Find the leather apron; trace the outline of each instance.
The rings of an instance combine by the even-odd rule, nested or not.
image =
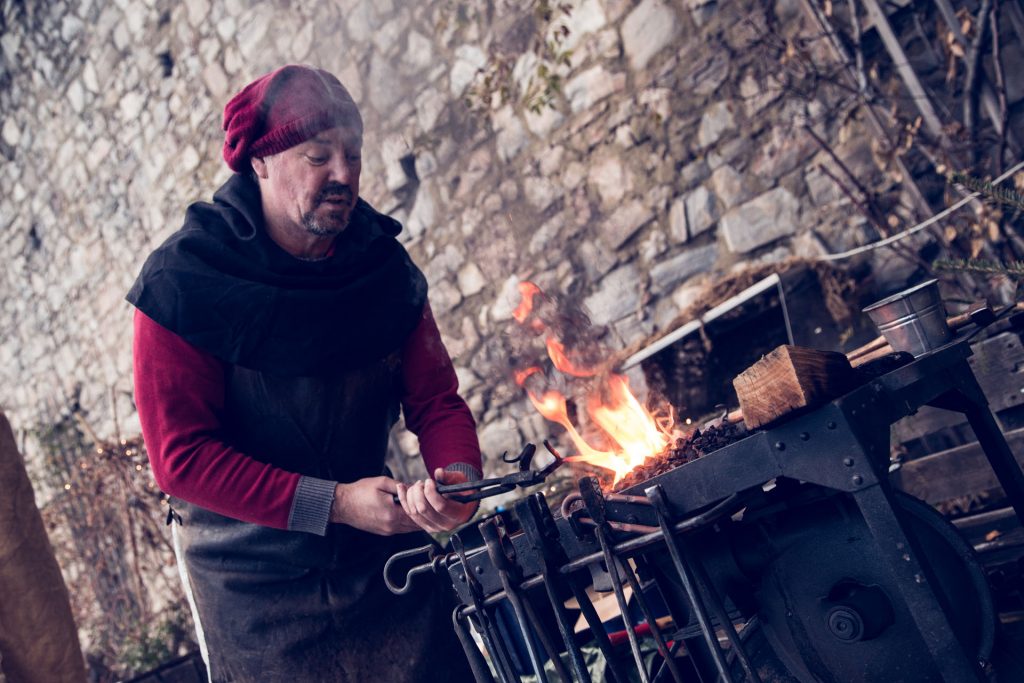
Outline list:
[[[395,552],[433,542],[425,532],[382,537],[342,525],[330,524],[326,536],[276,529],[235,520],[174,499],[171,503],[182,519],[178,533],[182,557],[208,655],[212,683],[289,683],[389,681],[402,682],[469,681],[473,679],[451,624],[452,588],[440,577],[425,578],[407,595],[395,596],[385,586],[382,575],[384,562]],[[362,368],[312,377],[277,376],[229,365],[226,371],[225,432],[236,447],[258,459],[306,475],[346,482],[383,474],[388,434],[398,415],[399,357],[395,354]]]

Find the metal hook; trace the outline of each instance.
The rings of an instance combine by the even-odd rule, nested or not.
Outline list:
[[[437,571],[440,564],[444,560],[443,556],[435,556],[436,547],[432,544],[400,552],[392,556],[386,561],[383,571],[385,583],[391,592],[397,595],[404,595],[411,589],[413,577],[419,574],[429,571]],[[426,553],[428,559],[427,563],[415,566],[406,573],[404,584],[400,586],[394,583],[389,576],[392,565],[396,562],[422,553]]]

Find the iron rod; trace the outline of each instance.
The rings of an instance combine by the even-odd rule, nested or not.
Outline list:
[[[591,683],[591,679],[579,647],[575,641],[573,630],[568,618],[565,608],[560,599],[550,576],[550,571],[545,561],[542,576],[546,594],[554,612],[557,624],[571,662],[576,679],[580,683]]]
[[[626,577],[643,614],[650,628],[659,653],[664,659],[675,682],[682,683],[683,679],[677,666],[669,651],[652,610],[643,594],[642,588],[637,577],[630,567],[624,566]]]
[[[682,538],[675,538],[682,552],[691,559],[691,567],[697,581],[697,589],[702,591],[709,600],[713,618],[717,620],[724,630],[734,653],[739,660],[747,678],[753,683],[762,683],[761,679],[752,665],[747,655],[733,624],[708,575],[705,568],[698,555],[690,551],[688,542]]]
[[[664,534],[667,547],[698,620],[703,634],[710,650],[720,677],[729,683],[734,683],[720,645],[702,599],[698,592],[690,567],[684,558],[672,532],[667,512],[667,507],[661,487],[657,485],[646,489],[647,496],[651,499]]]
[[[547,597],[555,617],[557,626],[570,659],[576,681],[580,683],[591,683],[591,679],[581,652],[575,640],[573,628],[558,592],[560,574],[551,572],[551,556],[565,557],[558,545],[558,538],[553,518],[542,493],[536,493],[516,504],[514,510],[524,534],[536,556],[539,566],[539,574]]]
[[[479,527],[492,563],[496,569],[507,598],[512,607],[530,659],[531,664],[538,679],[539,683],[549,683],[547,678],[540,655],[537,651],[536,644],[531,636],[529,621],[519,595],[512,587],[512,583],[506,568],[508,561],[501,546],[495,520],[489,520],[480,524]]]
[[[624,674],[620,667],[619,661],[602,622],[585,590],[574,577],[570,577],[569,582],[584,617],[611,671],[614,683],[628,683],[629,679]]]
[[[454,534],[451,539],[451,543],[457,554],[465,571],[465,576],[472,602],[472,612],[468,609],[463,610],[463,614],[475,614],[476,618],[472,621],[484,641],[485,646],[491,654],[496,672],[503,683],[517,683],[518,677],[514,675],[509,654],[506,649],[504,641],[496,631],[496,626],[492,615],[485,610],[485,601],[482,595],[482,588],[470,569],[464,547],[459,534]]]
[[[671,528],[677,532],[685,532],[701,527],[733,512],[740,507],[739,503],[744,501],[746,497],[739,493],[734,493],[702,514],[678,522]],[[612,546],[613,552],[618,555],[627,555],[657,544],[663,537],[663,529],[632,538]],[[562,573],[569,573],[583,568],[595,561],[603,558],[603,551],[598,551],[575,559],[561,568]]]
[[[472,638],[460,615],[460,610],[457,606],[452,613],[453,625],[471,667],[476,683],[494,683],[494,679],[488,666]]]
[[[556,673],[564,683],[572,683],[572,678],[561,660],[559,650],[555,645],[547,630],[540,621],[533,606],[528,596],[519,596],[530,624],[540,640],[548,657],[551,661]]]
[[[612,585],[616,598],[639,675],[642,683],[651,683],[645,667],[639,645],[639,641],[629,614],[628,606],[618,573],[615,556],[611,552],[604,528],[598,525],[595,531],[604,554],[605,562],[612,581]]]

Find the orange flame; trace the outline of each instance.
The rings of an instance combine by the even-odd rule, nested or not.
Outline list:
[[[518,284],[518,288],[522,298],[516,309],[512,313],[515,320],[521,324],[526,320],[533,308],[533,297],[541,291],[539,287],[533,283],[528,281],[523,281]]]
[[[603,450],[593,447],[579,432],[569,419],[565,395],[551,389],[540,396],[527,389],[529,400],[543,417],[564,427],[579,453],[568,457],[567,460],[586,463],[610,470],[614,475],[614,484],[619,482],[628,473],[647,459],[665,451],[675,438],[673,418],[670,407],[664,416],[657,416],[646,410],[632,393],[624,376],[610,373],[602,387],[597,387],[586,399],[586,410],[592,421],[603,434],[611,449]],[[557,370],[569,375],[588,378],[598,376],[598,370],[580,367],[570,360],[563,343],[552,334],[545,339],[548,354]],[[532,309],[532,297],[541,291],[533,283],[522,282],[520,288],[523,298],[514,314],[517,321],[523,324]],[[536,366],[515,373],[517,385],[522,386],[528,377],[540,371]]]
[[[564,345],[557,339],[550,335],[546,340],[546,345],[548,353],[556,369],[566,374],[578,377],[591,377],[596,375],[598,371],[590,369],[577,367],[567,356]]]
[[[529,376],[541,371],[539,367],[534,366],[520,371],[515,371],[515,381],[518,386],[522,387]]]

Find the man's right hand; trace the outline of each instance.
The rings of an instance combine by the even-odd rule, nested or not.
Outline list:
[[[330,522],[345,524],[377,535],[391,535],[416,531],[421,528],[406,513],[401,505],[394,503],[394,496],[397,492],[396,481],[388,477],[379,476],[361,479],[351,483],[340,483],[336,485],[334,499],[331,509]]]

